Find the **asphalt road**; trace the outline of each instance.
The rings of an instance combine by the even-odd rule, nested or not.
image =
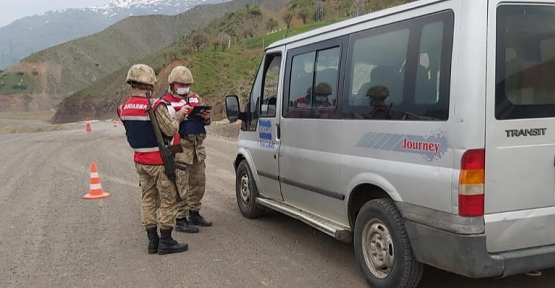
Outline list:
[[[0,287],[261,287],[368,287],[358,269],[352,248],[298,221],[277,213],[271,213],[262,219],[250,220],[243,218],[237,208],[234,190],[234,174],[231,163],[234,151],[234,142],[211,134],[208,139],[207,191],[205,197],[203,215],[214,222],[214,227],[202,228],[199,234],[176,234],[176,239],[189,243],[189,252],[163,256],[146,254],[147,239],[140,220],[140,190],[132,159],[132,153],[125,140],[122,127],[113,128],[111,122],[92,123],[92,133],[85,135],[83,123],[68,125],[68,130],[43,133],[0,135],[0,256]],[[555,270],[545,271],[542,277],[517,276],[498,280],[472,280],[429,268],[425,274],[421,288],[496,288],[523,287],[546,288],[555,286]],[[89,191],[90,164],[94,161],[97,165],[103,188],[111,196],[103,200],[83,200],[82,196]]]

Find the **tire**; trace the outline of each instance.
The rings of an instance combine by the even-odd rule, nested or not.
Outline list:
[[[260,207],[256,204],[256,198],[259,196],[256,184],[253,178],[252,173],[248,164],[246,160],[242,160],[238,166],[236,173],[236,197],[238,206],[240,211],[244,217],[251,219],[258,218],[264,214],[264,209]]]
[[[368,202],[362,207],[355,221],[354,238],[354,249],[359,266],[370,286],[374,288],[416,288],[420,282],[423,274],[424,265],[418,262],[413,255],[409,239],[404,226],[404,220],[392,200],[388,199],[377,199]],[[373,255],[371,251],[375,252],[378,256]]]

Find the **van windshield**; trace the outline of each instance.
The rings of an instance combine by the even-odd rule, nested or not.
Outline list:
[[[555,117],[555,6],[549,5],[503,5],[498,7],[497,14],[497,31],[496,86],[495,117],[500,120]]]

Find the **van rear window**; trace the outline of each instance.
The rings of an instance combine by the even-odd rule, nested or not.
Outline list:
[[[497,48],[495,118],[501,120],[555,117],[555,6],[547,5],[503,5],[498,7],[497,14]]]

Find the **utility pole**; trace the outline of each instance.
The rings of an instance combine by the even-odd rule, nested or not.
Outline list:
[[[13,54],[13,43],[11,39],[9,41],[9,52],[10,54],[8,58],[9,60],[11,59],[15,59],[14,55]]]
[[[323,19],[323,4],[322,0],[316,0],[316,17],[315,17],[317,22],[322,21]]]

